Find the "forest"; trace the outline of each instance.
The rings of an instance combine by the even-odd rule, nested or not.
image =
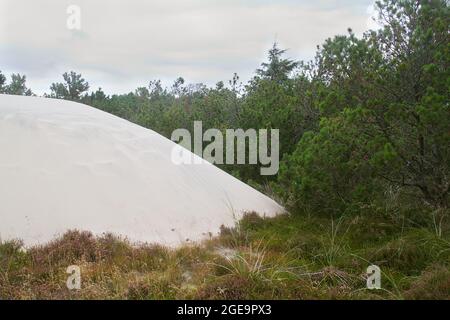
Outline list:
[[[224,230],[222,238],[211,241],[242,249],[242,259],[217,271],[215,265],[192,271],[194,287],[185,287],[173,260],[181,259],[181,265],[194,266],[193,256],[209,261],[211,252],[205,249],[185,248],[174,252],[152,247],[163,258],[163,262],[151,261],[165,271],[164,275],[142,283],[137,280],[131,288],[115,291],[103,283],[102,291],[90,292],[88,296],[100,297],[113,295],[137,298],[380,298],[450,298],[450,77],[449,6],[445,0],[413,1],[382,0],[377,3],[379,30],[369,30],[359,37],[349,28],[347,34],[330,38],[320,45],[312,61],[298,61],[289,57],[289,52],[275,42],[249,82],[243,84],[237,73],[211,87],[200,83],[189,84],[180,76],[168,88],[156,79],[128,94],[107,94],[100,88],[92,90],[87,79],[75,71],[65,72],[59,82],[51,83],[45,97],[76,101],[89,105],[153,130],[169,138],[175,129],[184,128],[192,131],[194,121],[203,121],[203,129],[216,128],[224,132],[227,128],[280,129],[280,170],[276,176],[262,176],[258,165],[218,165],[222,169],[275,199],[288,209],[289,216],[265,220],[249,215],[236,230]],[[137,268],[144,268],[142,260],[153,259],[123,243],[119,245],[111,239],[95,239],[89,234],[71,233],[53,243],[22,255],[14,244],[2,244],[0,250],[18,258],[16,270],[18,277],[24,265],[30,264],[52,248],[57,252],[53,259],[67,259],[54,244],[67,242],[74,257],[97,261],[97,248],[113,247],[121,252],[106,258],[119,259],[118,266],[129,264],[121,255],[137,256]],[[382,267],[386,290],[380,292],[359,291],[364,285],[360,277],[369,261]],[[0,72],[0,94],[33,95],[32,88],[27,87],[25,75],[12,74],[10,80]],[[11,296],[16,283],[0,279],[0,295]],[[41,290],[40,296],[65,297],[58,288]],[[264,252],[263,260],[255,262],[250,251]],[[201,280],[209,272],[218,277],[206,283]],[[76,245],[74,239],[82,240],[88,253]],[[50,262],[45,268],[57,268],[59,261]],[[228,288],[222,296],[218,288]],[[111,278],[120,277],[111,270]]]

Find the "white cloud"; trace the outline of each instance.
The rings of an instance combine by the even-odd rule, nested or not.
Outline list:
[[[366,11],[368,16],[366,25],[367,29],[374,30],[380,29],[381,27],[381,25],[377,22],[376,17],[377,19],[377,12],[376,14],[375,4],[370,4],[367,8],[367,10]]]
[[[28,77],[30,86],[39,93],[47,90],[51,82],[60,80],[62,71],[73,70],[81,72],[94,88],[101,86],[111,92],[126,92],[155,78],[172,79],[182,75],[189,81],[213,84],[217,81],[230,79],[234,71],[238,72],[242,79],[248,79],[264,58],[265,52],[276,38],[282,46],[290,49],[289,54],[293,59],[311,59],[317,45],[330,36],[345,33],[349,26],[357,33],[365,31],[368,15],[365,10],[372,0],[338,1],[333,0],[303,1],[285,0],[281,1],[193,0],[159,0],[149,1],[131,0],[127,1],[111,0],[37,0],[33,1],[17,0],[1,0],[0,15],[0,71],[25,73]],[[81,6],[81,31],[71,31],[66,28],[67,7],[70,3]]]

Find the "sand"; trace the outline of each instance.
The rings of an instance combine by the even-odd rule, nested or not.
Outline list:
[[[27,246],[45,243],[70,229],[87,230],[99,235],[108,231],[126,238],[133,242],[150,242],[173,246],[182,243],[198,241],[218,233],[221,225],[232,227],[245,211],[255,211],[266,216],[273,216],[283,211],[282,207],[266,196],[205,161],[200,164],[174,164],[170,158],[175,143],[155,132],[86,105],[67,101],[35,97],[0,95],[0,240],[22,239]]]

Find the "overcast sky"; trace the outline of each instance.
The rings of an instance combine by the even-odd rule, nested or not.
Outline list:
[[[0,0],[0,70],[9,77],[12,72],[26,74],[28,86],[37,94],[49,92],[50,83],[62,80],[61,74],[65,71],[73,70],[83,74],[93,90],[101,87],[108,93],[125,93],[148,84],[149,80],[160,79],[168,86],[177,76],[182,76],[189,82],[201,82],[212,85],[221,80],[228,81],[236,71],[244,82],[248,80],[265,57],[273,42],[277,41],[281,47],[289,49],[288,56],[299,61],[313,58],[316,46],[329,37],[339,34],[345,34],[349,26],[359,35],[370,26],[370,10],[373,0],[182,0],[32,0]],[[81,8],[81,30],[68,30],[66,8],[72,4]]]

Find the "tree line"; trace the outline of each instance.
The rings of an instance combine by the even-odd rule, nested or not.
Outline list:
[[[101,89],[89,92],[89,83],[74,71],[63,74],[63,82],[53,83],[45,96],[82,102],[156,131],[169,138],[174,129],[185,128],[192,130],[194,121],[201,120],[204,128],[280,129],[280,146],[281,168],[276,177],[260,176],[258,166],[240,165],[221,165],[223,169],[261,190],[269,191],[286,205],[292,212],[327,213],[335,215],[365,211],[394,211],[411,212],[428,210],[448,213],[450,181],[450,120],[449,97],[450,76],[449,9],[445,0],[382,0],[377,3],[379,30],[371,30],[358,37],[349,29],[347,34],[328,39],[318,48],[314,60],[305,62],[286,58],[286,52],[276,44],[269,50],[267,59],[245,85],[236,73],[228,82],[218,82],[213,88],[202,84],[186,84],[183,78],[178,78],[171,87],[164,87],[158,79],[129,93],[108,95]],[[25,76],[13,73],[10,84],[0,72],[0,93],[31,95]]]

